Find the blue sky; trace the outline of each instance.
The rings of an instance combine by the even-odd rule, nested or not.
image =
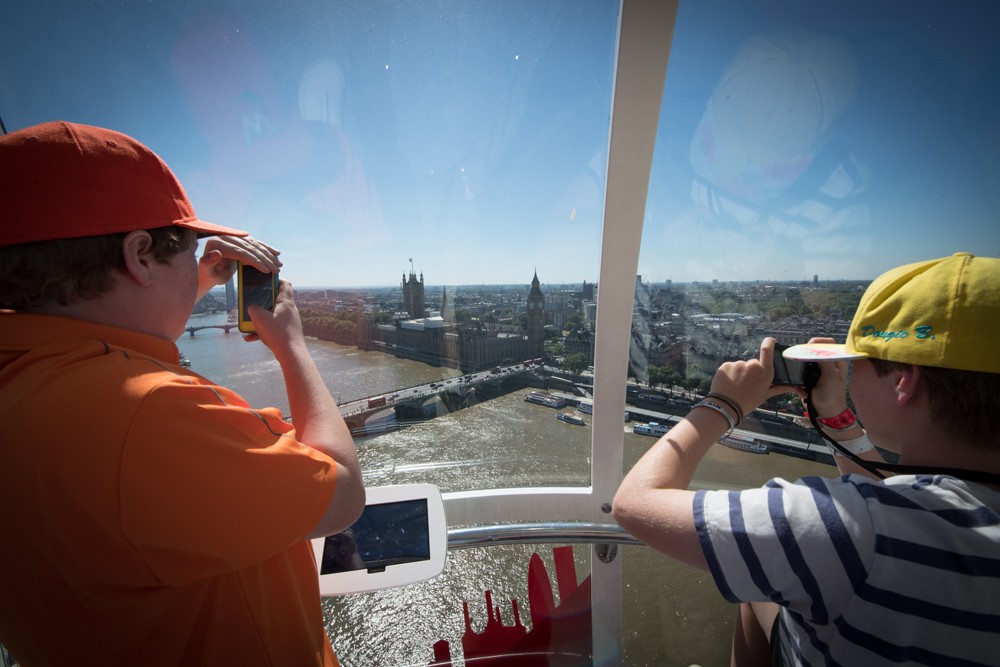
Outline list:
[[[63,119],[112,127],[135,136],[158,152],[181,178],[202,218],[246,229],[282,249],[286,276],[300,286],[392,285],[412,266],[431,284],[528,283],[536,269],[545,284],[597,280],[602,204],[617,5],[611,2],[193,2],[100,4],[38,1],[13,7],[0,30],[0,114],[10,130],[46,120]],[[650,184],[639,273],[650,281],[870,278],[893,265],[962,250],[1000,255],[1000,228],[996,221],[1000,135],[995,122],[1000,59],[989,30],[998,24],[993,2],[965,3],[944,13],[935,3],[808,3],[716,0],[681,3]]]

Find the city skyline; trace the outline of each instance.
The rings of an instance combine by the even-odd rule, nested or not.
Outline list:
[[[817,275],[802,279],[771,280],[760,278],[744,280],[726,280],[720,279],[681,281],[667,279],[662,281],[648,281],[637,275],[643,285],[654,287],[670,285],[680,287],[699,286],[714,286],[727,287],[731,286],[776,285],[802,286],[853,283],[862,284],[871,282],[874,278],[840,278],[827,280]],[[435,282],[427,278],[433,273],[416,270],[413,275],[424,277],[424,289],[433,292],[438,290],[457,289],[473,289],[487,287],[515,289],[530,288],[531,280],[506,283],[469,282],[451,283]],[[402,282],[398,280],[392,284],[388,282],[368,285],[306,285],[296,286],[296,290],[340,290],[344,291],[363,290],[396,290],[403,291]],[[586,279],[558,282],[547,281],[538,276],[540,285],[544,288],[580,288],[584,285],[592,285],[599,289],[599,280]],[[538,275],[538,268],[533,275]]]

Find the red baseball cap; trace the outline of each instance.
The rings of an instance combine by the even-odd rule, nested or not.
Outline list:
[[[58,121],[36,125],[0,137],[0,201],[3,207],[3,222],[0,226],[0,246],[50,240],[97,236],[176,225],[210,235],[248,236],[247,232],[198,220],[182,187],[167,165],[147,147],[128,136],[111,130],[85,125]]]

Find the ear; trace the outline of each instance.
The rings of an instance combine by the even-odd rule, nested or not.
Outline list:
[[[134,282],[143,287],[147,287],[152,284],[153,278],[151,269],[156,260],[152,252],[153,243],[150,234],[142,229],[128,233],[125,237],[122,244],[122,252],[125,269],[125,276],[130,277]]]
[[[913,403],[920,394],[922,385],[922,374],[919,366],[912,365],[900,366],[902,367],[895,371],[894,384],[897,404],[901,406]]]

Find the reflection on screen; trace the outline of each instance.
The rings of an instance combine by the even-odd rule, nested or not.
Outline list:
[[[325,539],[320,573],[324,575],[355,570],[366,569],[370,572],[382,571],[388,566],[430,559],[428,526],[429,520],[426,498],[406,501],[368,505],[356,523],[348,530],[329,536]]]
[[[250,305],[258,305],[268,310],[273,310],[273,305],[275,292],[274,285],[276,277],[274,274],[264,273],[248,266],[241,267],[242,275],[241,287],[244,293],[242,301],[243,317],[246,322],[250,320],[248,309]]]

